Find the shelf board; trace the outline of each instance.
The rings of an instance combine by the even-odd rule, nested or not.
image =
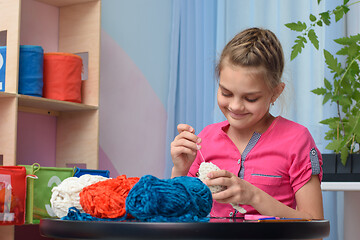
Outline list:
[[[360,191],[360,182],[322,182],[321,185],[321,189],[324,191]]]
[[[42,109],[46,111],[66,112],[67,111],[97,110],[98,106],[85,105],[85,104],[62,101],[44,98],[40,97],[36,97],[24,95],[18,95],[19,99],[18,103],[21,107],[38,109]]]
[[[88,2],[94,1],[98,1],[96,0],[36,0],[36,1],[45,3],[51,5],[59,7],[67,6],[77,4]]]
[[[15,97],[18,95],[14,93],[0,92],[0,98],[8,98]]]

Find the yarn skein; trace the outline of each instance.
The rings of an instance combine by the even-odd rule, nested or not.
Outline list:
[[[131,188],[139,181],[138,177],[127,178],[126,175],[121,175],[116,178],[96,183],[84,188],[80,193],[80,203],[84,211],[94,217],[101,218],[121,218],[126,214],[125,203],[126,198]]]
[[[66,216],[70,207],[76,207],[80,212],[84,212],[80,204],[80,198],[79,194],[84,188],[100,181],[108,180],[108,178],[96,175],[85,174],[79,177],[70,177],[63,180],[60,185],[57,186],[52,189],[52,193],[50,201],[52,209],[56,215],[56,216],[60,218]]]
[[[144,175],[139,181],[130,191],[126,200],[126,211],[137,219],[144,221],[155,222],[183,222],[208,221],[207,217],[211,210],[212,206],[212,196],[209,188],[197,178],[183,176],[170,179],[159,179],[150,175]]]
[[[84,213],[80,212],[80,210],[75,207],[70,207],[68,210],[68,214],[60,219],[63,220],[82,221],[122,221],[126,220],[126,216],[125,216],[121,218],[98,218],[94,217],[87,213]]]

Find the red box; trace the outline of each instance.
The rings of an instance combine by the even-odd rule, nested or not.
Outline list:
[[[81,86],[82,82],[81,78],[82,68],[82,60],[80,56],[74,54],[68,53],[60,53],[57,52],[53,53],[44,53],[43,82],[44,83],[43,90],[43,97],[51,99],[81,103]]]
[[[0,225],[19,225],[24,224],[25,220],[25,216],[26,184],[26,171],[25,167],[17,166],[0,166]]]

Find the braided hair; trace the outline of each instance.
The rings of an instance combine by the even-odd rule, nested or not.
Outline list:
[[[216,72],[218,77],[225,64],[230,64],[231,66],[252,67],[261,67],[265,70],[265,74],[269,88],[272,89],[276,87],[281,81],[282,74],[284,69],[284,56],[281,44],[275,34],[269,30],[258,28],[249,28],[239,33],[231,40],[227,44],[223,50],[216,68]]]

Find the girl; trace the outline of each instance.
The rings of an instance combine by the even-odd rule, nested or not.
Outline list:
[[[227,120],[223,122],[213,124],[208,126],[197,136],[194,129],[190,126],[185,124],[178,124],[178,133],[171,145],[171,153],[173,162],[172,177],[188,175],[196,177],[201,161],[211,162],[223,170],[208,173],[209,178],[206,182],[207,186],[222,185],[226,186],[226,190],[213,194],[214,203],[211,213],[211,217],[244,217],[228,203],[236,203],[245,208],[248,214],[256,214],[292,218],[323,219],[322,195],[320,185],[322,174],[322,158],[308,130],[304,127],[280,116],[274,117],[269,112],[270,106],[276,101],[283,91],[285,84],[281,81],[284,65],[284,58],[281,45],[277,38],[271,31],[257,28],[250,28],[239,33],[226,45],[221,55],[217,68],[217,72],[219,79],[219,86],[217,96],[218,105]]]

